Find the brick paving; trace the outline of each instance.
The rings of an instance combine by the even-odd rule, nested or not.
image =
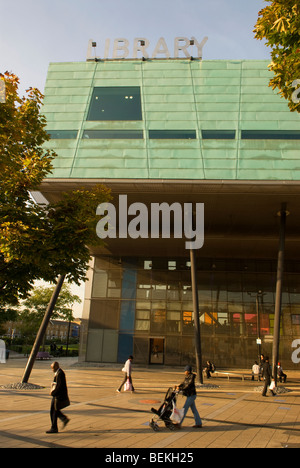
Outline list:
[[[49,409],[51,400],[49,390],[53,375],[50,367],[51,361],[36,361],[29,382],[45,387],[34,390],[20,390],[0,388],[1,407],[0,412],[0,448],[88,448],[123,449],[147,449],[169,451],[180,449],[192,450],[200,448],[300,448],[300,372],[287,371],[288,381],[284,387],[292,391],[264,399],[259,392],[255,391],[259,384],[250,380],[228,379],[220,377],[214,378],[209,382],[219,387],[209,389],[204,387],[198,390],[197,407],[203,422],[203,429],[192,429],[194,422],[191,411],[188,413],[181,430],[170,431],[160,422],[160,432],[154,432],[149,426],[149,422],[152,417],[150,410],[152,406],[158,408],[168,388],[183,381],[183,370],[179,368],[156,368],[135,366],[133,376],[136,393],[119,393],[115,392],[122,378],[121,365],[106,365],[102,367],[87,367],[79,366],[74,358],[64,358],[59,361],[66,373],[71,404],[64,412],[69,416],[70,422],[65,429],[56,434],[45,434],[50,427]],[[0,364],[0,386],[20,382],[27,359],[8,359],[7,364]],[[177,405],[181,407],[185,401],[184,397],[179,396]]]

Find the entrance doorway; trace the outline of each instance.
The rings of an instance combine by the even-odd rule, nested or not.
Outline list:
[[[164,364],[164,338],[150,338],[149,359],[149,364]]]

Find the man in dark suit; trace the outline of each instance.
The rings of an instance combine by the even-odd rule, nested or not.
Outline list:
[[[65,373],[60,367],[58,362],[53,362],[51,365],[52,370],[54,373],[54,380],[52,384],[50,394],[53,398],[52,399],[50,412],[51,424],[51,429],[45,433],[58,433],[57,418],[61,419],[63,423],[63,428],[68,424],[69,418],[62,413],[61,410],[70,404],[67,387]]]
[[[271,380],[274,380],[272,374],[272,370],[269,361],[269,357],[266,357],[262,365],[262,376],[264,380],[264,385],[262,395],[263,396],[265,397],[267,393],[268,388],[271,384]],[[274,397],[275,395],[275,394],[270,388],[270,392],[271,392]]]

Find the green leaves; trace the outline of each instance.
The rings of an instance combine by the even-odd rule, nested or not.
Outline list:
[[[300,103],[294,99],[295,93],[295,89],[292,84],[296,79],[300,79],[300,0],[264,0],[272,5],[270,5],[260,11],[258,19],[254,29],[255,37],[260,40],[266,39],[266,45],[272,49],[271,55],[272,61],[268,68],[275,74],[268,84],[274,89],[278,89],[280,94],[287,100],[290,110],[300,112]]]
[[[47,308],[49,304],[54,288],[52,287],[44,287],[40,286],[35,288],[31,295],[27,299],[23,301],[22,306],[19,311],[18,317],[14,318],[19,321],[18,329],[29,341],[34,338],[45,314]],[[81,303],[81,299],[76,295],[72,295],[69,285],[63,285],[56,303],[55,308],[52,314],[52,319],[65,320],[74,320],[73,313],[73,307],[75,303]]]
[[[46,175],[51,171],[51,162],[55,156],[55,152],[45,151],[41,145],[50,138],[45,130],[45,118],[40,115],[41,102],[43,95],[36,89],[29,89],[27,97],[20,98],[17,93],[19,81],[15,75],[6,72],[4,75],[0,75],[5,82],[6,94],[6,101],[0,105],[0,193],[4,193],[12,199],[17,193],[19,197],[21,192],[26,195],[27,190],[38,186]]]
[[[41,322],[48,306],[55,287],[44,287],[40,286],[35,288],[31,295],[22,303],[22,309],[20,313],[21,317],[24,316],[36,317],[39,323]],[[75,303],[81,303],[81,299],[76,295],[72,295],[69,285],[63,284],[61,291],[56,303],[55,309],[52,316],[53,319],[70,320],[74,320],[73,313],[73,307]]]
[[[290,22],[288,18],[284,17],[281,17],[275,21],[272,27],[272,29],[276,29],[277,32],[282,32],[287,33],[288,30],[290,26]]]
[[[30,87],[26,97],[20,98],[17,93],[19,80],[14,74],[6,73],[0,77],[5,80],[6,102],[0,102],[0,310],[6,307],[6,304],[17,304],[19,299],[27,297],[35,281],[40,278],[54,283],[59,275],[66,275],[67,280],[78,283],[85,279],[86,268],[90,257],[89,246],[102,243],[96,235],[96,224],[99,219],[96,215],[96,206],[110,199],[110,192],[106,187],[98,186],[91,190],[83,189],[63,194],[59,202],[43,206],[37,205],[30,196],[30,191],[37,190],[45,177],[51,172],[52,161],[56,154],[43,148],[43,143],[50,138],[45,130],[46,120],[40,113],[43,95],[36,89]]]

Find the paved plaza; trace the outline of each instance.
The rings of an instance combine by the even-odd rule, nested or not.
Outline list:
[[[200,448],[300,448],[300,372],[287,371],[288,381],[285,387],[289,392],[263,398],[257,390],[260,383],[236,378],[228,380],[223,377],[213,377],[210,382],[215,388],[202,387],[198,389],[197,407],[203,422],[202,429],[194,429],[192,413],[188,413],[181,430],[170,431],[160,422],[160,432],[155,432],[148,426],[152,415],[150,411],[151,407],[158,408],[163,399],[167,389],[183,380],[183,368],[147,367],[135,366],[133,376],[136,393],[117,393],[116,390],[122,378],[121,365],[106,365],[102,367],[79,366],[75,358],[62,358],[59,362],[66,373],[71,404],[64,412],[69,416],[70,422],[65,429],[56,434],[45,434],[50,427],[50,419],[49,412],[51,400],[49,390],[53,375],[50,367],[51,361],[36,361],[29,382],[45,388],[30,390],[0,389],[1,406],[0,411],[0,448],[80,448],[133,449],[152,449],[166,451],[181,449],[192,450]],[[9,384],[20,382],[26,363],[26,358],[8,359],[7,364],[0,364],[0,386],[5,387]],[[186,399],[179,395],[177,404],[180,408]]]

